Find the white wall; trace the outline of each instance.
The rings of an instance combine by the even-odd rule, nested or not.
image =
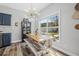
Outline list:
[[[29,20],[31,23],[31,33],[34,34],[35,32],[35,19],[31,19],[33,18],[29,19]]]
[[[38,28],[38,18],[32,18],[28,20],[31,22],[31,33],[34,34],[36,29]]]
[[[52,14],[60,9],[60,22],[61,20],[60,26],[61,32],[60,30],[61,37],[60,35],[60,40],[56,42],[53,42],[53,47],[58,49],[70,55],[79,55],[79,30],[77,30],[74,28],[75,24],[79,23],[79,20],[72,19],[72,16],[74,12],[74,8],[75,4],[69,3],[70,4],[66,3],[68,4],[64,3],[62,4],[52,4],[46,8],[42,10],[39,18],[40,20],[42,17],[46,17],[48,15]]]
[[[15,42],[21,41],[21,22],[23,19],[25,14],[26,13],[18,10],[12,9],[8,7],[2,6],[0,6],[0,13],[12,14],[10,15],[12,15],[11,20],[11,26],[4,26],[0,25],[0,31],[2,31],[6,33],[7,32],[11,32],[12,34],[12,40],[10,41]],[[16,28],[15,23],[16,22],[18,22],[18,26]]]

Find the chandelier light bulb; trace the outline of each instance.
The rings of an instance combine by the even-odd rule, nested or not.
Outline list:
[[[26,15],[30,18],[35,18],[39,16],[40,15],[36,8],[29,8],[24,11],[26,11]]]

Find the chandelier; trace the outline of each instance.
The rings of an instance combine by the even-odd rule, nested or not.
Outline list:
[[[33,8],[33,5],[31,3],[30,7],[31,8],[29,8],[26,10],[25,10],[27,14],[28,17],[31,18],[35,18],[39,16],[40,15],[36,8]]]

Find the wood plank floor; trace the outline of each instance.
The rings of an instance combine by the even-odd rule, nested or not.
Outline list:
[[[16,43],[14,44],[10,45],[12,46],[3,47],[5,48],[0,48],[0,56],[33,56],[34,54],[29,50],[31,49],[27,49],[25,45],[25,43]],[[29,51],[30,51],[30,52],[29,53]]]
[[[29,52],[30,48],[29,50],[26,46],[25,48],[25,43],[16,43],[14,44],[13,44],[10,46],[2,48],[0,48],[0,56],[34,56],[34,55],[30,50]],[[54,56],[66,56],[61,53],[57,51],[53,50],[52,49]]]

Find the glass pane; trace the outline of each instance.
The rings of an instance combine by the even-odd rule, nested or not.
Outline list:
[[[59,33],[58,28],[48,28],[48,34],[54,38],[57,39],[59,39]]]
[[[48,34],[53,35],[51,36],[55,36],[58,35],[58,31],[59,33],[58,28],[48,28]]]
[[[47,25],[47,23],[41,23],[41,27],[46,27]]]
[[[48,21],[48,27],[58,26],[58,16],[50,16],[50,19]]]
[[[41,34],[46,34],[47,30],[47,28],[41,28]]]
[[[40,26],[43,27],[47,27],[47,19],[45,18],[40,21]]]

